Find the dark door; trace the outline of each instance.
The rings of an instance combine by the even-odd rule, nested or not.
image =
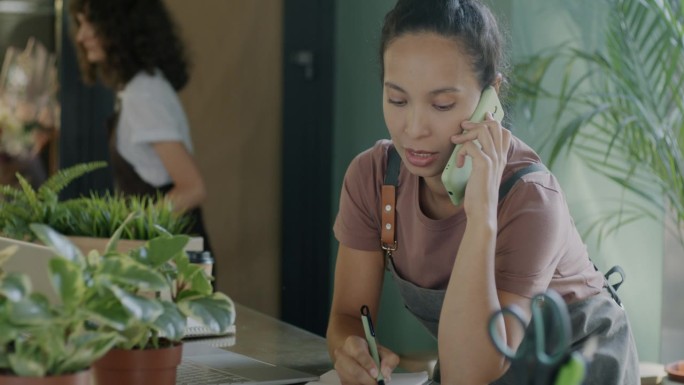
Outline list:
[[[80,163],[96,161],[109,161],[107,141],[106,119],[112,114],[114,105],[114,94],[102,85],[88,86],[82,82],[75,49],[71,36],[70,16],[68,11],[69,1],[65,0],[62,12],[62,19],[60,41],[61,50],[59,59],[60,97],[62,107],[59,158],[59,169],[65,168]],[[99,170],[85,175],[73,181],[63,192],[63,198],[72,198],[83,195],[87,195],[90,191],[104,192],[112,189],[112,175],[109,167],[105,170]]]
[[[318,334],[324,335],[329,311],[330,281],[330,251],[331,149],[333,100],[334,13],[335,0],[284,0],[284,49],[283,53],[284,83],[283,113],[282,248],[282,304],[281,313],[283,320]]]

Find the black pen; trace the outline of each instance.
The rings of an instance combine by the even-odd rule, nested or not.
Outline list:
[[[369,309],[365,304],[361,308],[361,319],[363,324],[365,335],[369,348],[370,353],[375,362],[378,369],[378,375],[376,379],[378,384],[379,385],[385,385],[384,378],[380,369],[380,362],[374,330],[370,314]]]

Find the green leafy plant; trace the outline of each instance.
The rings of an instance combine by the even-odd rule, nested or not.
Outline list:
[[[0,373],[21,376],[40,377],[74,373],[87,369],[93,362],[101,357],[123,339],[117,332],[91,330],[87,325],[87,321],[97,314],[98,309],[93,310],[81,309],[76,304],[85,291],[81,285],[82,280],[67,281],[60,278],[75,278],[73,273],[64,269],[64,260],[55,259],[50,262],[50,272],[60,298],[64,305],[51,304],[43,293],[33,293],[30,280],[25,274],[0,272]],[[16,250],[16,246],[0,251],[0,267]]]
[[[174,212],[171,203],[160,194],[156,196],[128,196],[106,193],[102,195],[93,192],[89,196],[63,201],[59,201],[59,193],[74,180],[83,175],[106,166],[105,161],[81,164],[59,171],[36,190],[18,173],[20,187],[0,186],[0,232],[7,237],[18,239],[35,240],[35,235],[29,227],[31,223],[43,223],[66,235],[110,238],[132,212],[140,213],[129,223],[120,236],[123,239],[146,240],[154,238],[165,232],[176,234],[186,233],[193,225],[189,216]]]
[[[32,292],[30,279],[24,274],[0,272],[0,373],[22,376],[44,376],[74,373],[85,369],[115,346],[128,349],[161,347],[164,341],[179,341],[184,335],[187,317],[191,317],[217,332],[224,332],[235,320],[233,301],[223,294],[213,292],[209,280],[200,266],[190,264],[183,248],[189,239],[185,236],[163,236],[151,240],[144,246],[127,253],[115,252],[116,244],[125,224],[115,231],[103,256],[94,251],[84,256],[69,240],[48,226],[41,224],[31,224],[31,228],[42,241],[58,253],[48,264],[49,274],[59,300],[58,304],[50,303],[44,294]],[[0,267],[15,252],[16,246],[0,252]]]
[[[65,237],[48,226],[37,224],[30,225],[40,240],[62,257],[51,262],[51,267],[59,276],[60,282],[69,282],[62,287],[63,295],[68,293],[69,301],[65,301],[64,306],[70,311],[83,311],[89,314],[93,331],[106,334],[116,332],[121,337],[116,346],[126,349],[158,348],[166,341],[180,341],[184,334],[188,316],[218,333],[224,332],[233,324],[235,315],[233,302],[226,295],[212,290],[210,279],[201,267],[190,263],[184,250],[189,238],[183,235],[165,235],[150,240],[142,247],[123,253],[116,250],[116,245],[126,225],[126,220],[116,231],[102,255],[93,250],[85,256]]]
[[[561,129],[552,134],[550,162],[551,166],[565,151],[574,151],[594,170],[641,198],[644,204],[623,199],[617,212],[603,214],[591,228],[599,232],[599,238],[615,231],[625,224],[647,217],[655,217],[652,209],[669,210],[680,225],[684,222],[684,96],[681,91],[684,85],[684,12],[684,2],[680,0],[607,0],[610,15],[605,27],[605,49],[597,51],[584,50],[565,44],[529,57],[517,66],[514,93],[532,118],[537,113],[536,104],[539,98],[555,100],[556,106],[554,116]],[[562,83],[558,91],[543,87],[543,80],[559,66],[562,70]]]
[[[106,162],[93,162],[76,165],[59,171],[44,182],[37,190],[33,189],[28,181],[19,174],[17,176],[19,187],[15,187],[7,185],[0,186],[0,232],[7,237],[32,240],[35,236],[29,227],[31,223],[43,223],[51,226],[64,220],[69,214],[61,204],[59,200],[59,193],[74,180],[87,173],[106,166]]]
[[[191,220],[189,216],[179,214],[173,211],[171,203],[163,198],[161,193],[154,197],[148,196],[127,196],[106,193],[102,195],[91,193],[90,196],[70,200],[63,203],[65,214],[59,220],[55,222],[53,227],[62,234],[106,238],[110,237],[132,212],[140,213],[130,221],[121,234],[121,239],[146,240],[159,236],[166,232],[173,234],[184,234],[191,226]]]

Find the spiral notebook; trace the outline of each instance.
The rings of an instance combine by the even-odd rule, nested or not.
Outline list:
[[[225,332],[218,333],[203,325],[197,321],[191,318],[187,318],[187,325],[185,331],[184,339],[208,338],[221,337],[235,335],[236,329],[235,324],[231,325]]]

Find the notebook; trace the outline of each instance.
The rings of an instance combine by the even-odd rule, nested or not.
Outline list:
[[[300,383],[317,380],[318,376],[270,364],[236,353],[210,346],[214,338],[190,343],[184,343],[182,361],[177,371],[177,384],[191,384],[195,385],[214,384],[230,384],[234,383],[272,385]],[[27,274],[32,280],[34,290],[45,294],[53,302],[57,302],[57,296],[50,282],[48,272],[48,262],[54,255],[53,251],[47,247],[31,243],[0,237],[0,250],[12,245],[17,245],[19,250],[1,267],[8,272],[19,272]]]
[[[187,318],[187,325],[185,331],[184,339],[206,338],[209,337],[221,337],[230,335],[234,335],[236,331],[235,324],[231,325],[227,330],[221,333],[218,333],[200,323],[192,318]]]

